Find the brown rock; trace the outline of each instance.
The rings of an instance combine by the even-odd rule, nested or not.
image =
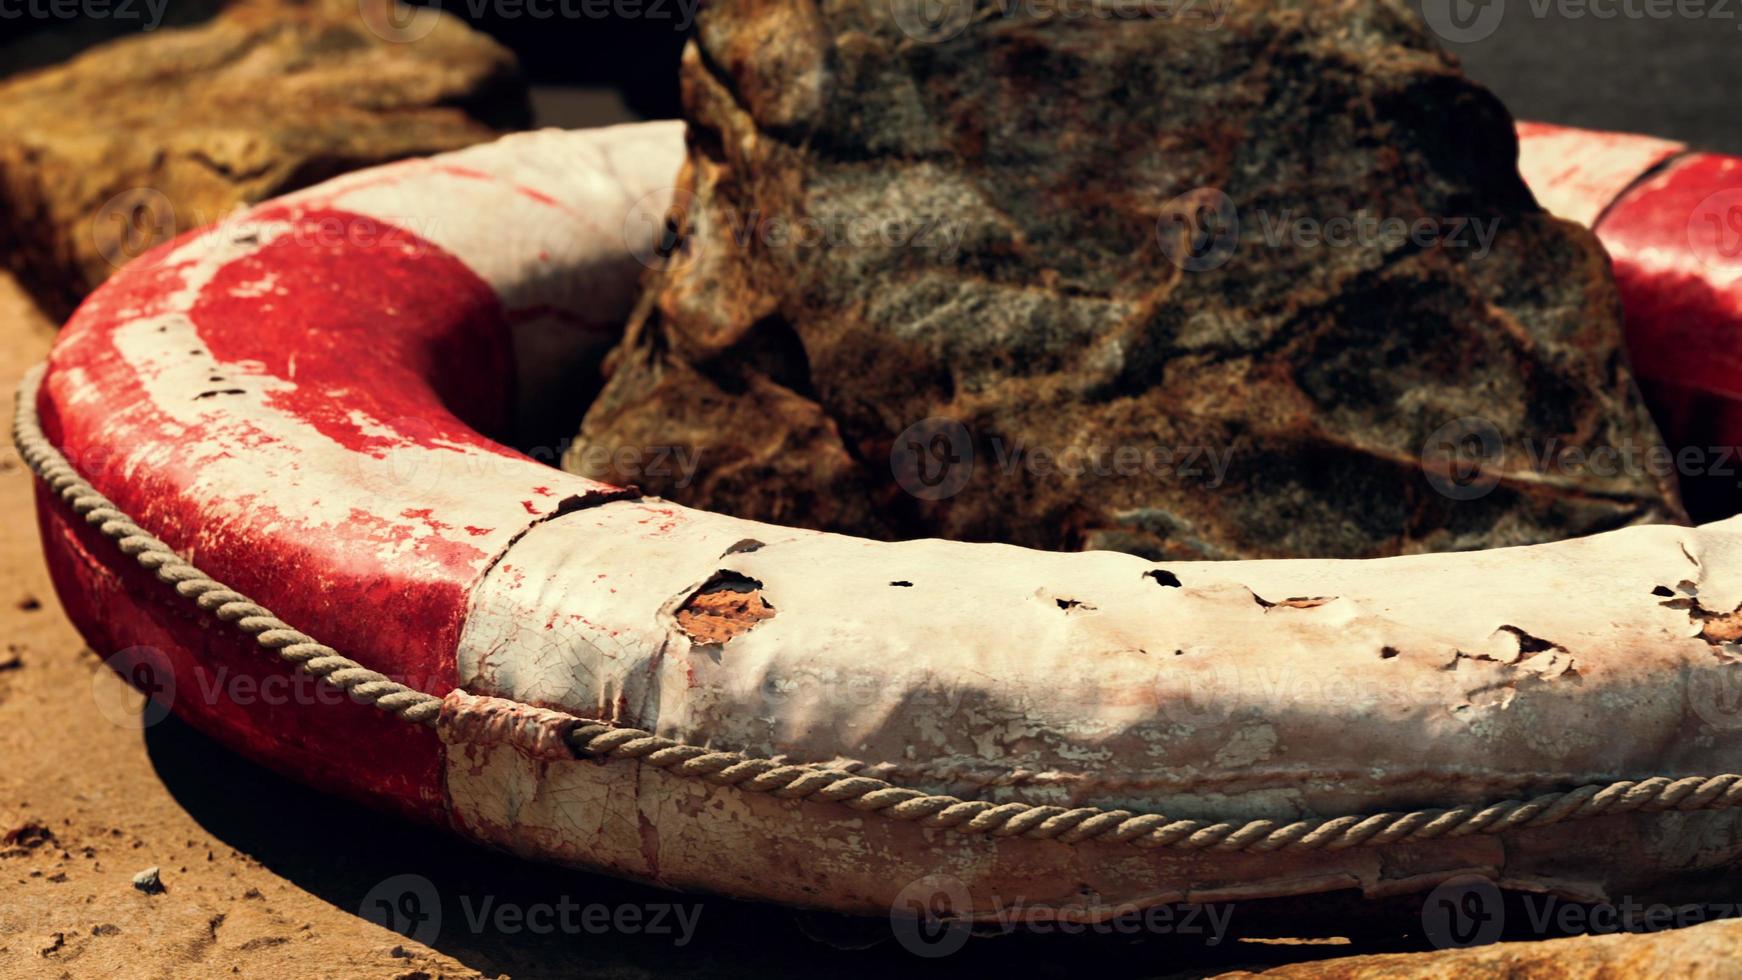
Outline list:
[[[1293,964],[1263,971],[1262,976],[1279,980],[1360,980],[1384,978],[1458,978],[1525,977],[1541,980],[1584,978],[1684,977],[1702,980],[1735,976],[1737,956],[1742,953],[1742,922],[1722,921],[1646,934],[1616,934],[1500,944],[1427,953],[1367,955]],[[1258,975],[1244,972],[1221,975],[1227,977]]]
[[[249,0],[196,27],[153,31],[104,45],[63,64],[0,82],[0,249],[47,311],[61,316],[120,263],[173,234],[218,220],[239,207],[357,168],[410,156],[460,148],[530,122],[528,95],[511,53],[452,17],[428,12],[399,35],[385,18],[385,0]]]
[[[52,830],[38,820],[25,818],[14,813],[0,812],[0,854],[13,849],[31,850],[44,845],[52,845],[59,842]]]
[[[1040,15],[1028,5],[980,6],[969,20],[917,23],[884,0],[726,0],[706,6],[683,68],[690,151],[671,220],[676,247],[645,298],[566,465],[693,504],[762,519],[886,538],[937,536],[1061,549],[1114,548],[1155,557],[1360,556],[1520,544],[1682,516],[1668,479],[1640,461],[1660,443],[1624,365],[1619,308],[1604,254],[1589,232],[1542,213],[1517,174],[1512,119],[1491,95],[1466,79],[1401,4],[1320,0],[1232,6],[1218,30],[1191,19]],[[695,479],[624,465],[672,444],[700,453]],[[1555,449],[1631,451],[1631,462],[1578,466]]]

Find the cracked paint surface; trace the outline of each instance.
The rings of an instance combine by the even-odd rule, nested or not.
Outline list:
[[[607,503],[538,525],[510,549],[513,574],[491,573],[476,592],[458,656],[466,689],[653,731],[674,739],[793,762],[843,766],[916,788],[975,799],[1130,808],[1188,818],[1303,817],[1475,803],[1619,778],[1732,771],[1742,720],[1697,692],[1737,683],[1656,587],[1685,579],[1725,610],[1742,605],[1742,520],[1699,528],[1643,527],[1540,547],[1369,561],[1150,562],[1117,553],[1049,554],[993,545],[933,541],[886,543],[787,529],[642,500]],[[871,819],[841,807],[762,800],[625,763],[520,766],[494,746],[466,746],[490,765],[449,768],[457,812],[473,831],[509,846],[530,835],[562,859],[676,885],[724,887],[763,897],[873,907],[910,879],[865,874],[865,868],[945,868],[975,889],[1026,887],[1029,901],[1070,903],[1030,879],[1090,881],[1100,895],[1133,901],[1241,881],[1247,895],[1293,893],[1311,880],[1384,891],[1391,875],[1362,854],[1250,862],[1220,854],[1157,856],[1128,865],[1095,847],[1088,861],[1070,845],[984,841]],[[1481,852],[1486,867],[1571,895],[1602,889],[1658,860],[1648,818],[1617,819],[1532,839],[1416,845],[1424,877]],[[678,613],[721,574],[752,582],[777,614],[720,642],[704,642],[680,626]],[[1598,860],[1569,878],[1562,862],[1595,834],[1636,855],[1635,865]],[[604,784],[583,827],[549,794],[592,793]],[[804,872],[770,873],[767,855],[819,850]],[[1734,861],[1742,844],[1701,850],[1699,862]],[[658,866],[647,861],[649,826],[658,845]],[[1614,718],[1628,718],[1628,738],[1615,738]]]

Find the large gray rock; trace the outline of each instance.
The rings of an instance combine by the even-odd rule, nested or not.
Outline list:
[[[683,67],[690,150],[672,220],[677,248],[656,274],[568,460],[569,467],[697,505],[756,518],[880,537],[946,536],[1059,549],[1116,548],[1156,557],[1361,556],[1525,543],[1681,516],[1669,478],[1647,463],[1659,441],[1625,367],[1619,306],[1604,254],[1590,233],[1541,212],[1516,172],[1513,123],[1502,106],[1432,45],[1412,14],[1396,3],[1305,0],[1234,5],[1218,27],[1190,17],[1039,16],[1033,4],[945,6],[943,20],[921,21],[906,0],[723,0],[706,6]],[[1582,465],[1547,452],[1607,447],[1631,453],[1615,465]],[[697,470],[637,465],[670,444],[696,454]]]

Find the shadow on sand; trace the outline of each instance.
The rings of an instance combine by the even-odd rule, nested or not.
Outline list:
[[[1136,976],[1196,976],[1353,954],[1423,949],[1419,905],[1377,909],[1343,893],[1286,902],[1250,902],[1208,910],[1181,907],[1144,922],[1133,918],[1124,931],[1071,935],[1027,929],[976,935],[900,932],[889,918],[856,918],[670,891],[513,858],[307,788],[242,759],[172,717],[146,729],[147,749],[156,771],[179,804],[215,837],[336,908],[382,922],[482,972],[516,977],[795,976],[840,978],[914,973],[959,975],[1016,970],[1026,977],[1076,978],[1089,973]],[[1275,943],[1257,937],[1298,935],[1303,915],[1354,942]]]

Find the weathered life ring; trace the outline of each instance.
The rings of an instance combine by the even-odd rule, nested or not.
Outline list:
[[[40,483],[41,536],[63,606],[96,651],[213,739],[280,771],[521,854],[680,887],[882,915],[916,887],[948,893],[955,914],[983,918],[1014,899],[1033,912],[1091,920],[1119,907],[1361,889],[1371,896],[1419,890],[1462,872],[1581,898],[1643,891],[1742,857],[1742,706],[1725,697],[1741,670],[1742,518],[1698,527],[1640,527],[1539,547],[1379,560],[1156,563],[1113,553],[1051,554],[987,544],[872,542],[701,513],[554,470],[492,441],[511,421],[509,392],[602,349],[631,301],[642,213],[659,213],[683,149],[677,123],[545,133],[345,176],[179,238],[125,266],[78,310],[21,394],[17,438]],[[1742,186],[1730,162],[1661,143],[1528,128],[1526,165],[1549,203],[1605,227],[1631,304],[1669,303],[1690,277],[1686,218],[1651,211],[1657,197]],[[1706,341],[1734,360],[1742,290],[1713,271]],[[1688,386],[1734,395],[1742,375],[1726,369]],[[1642,358],[1647,380],[1674,383],[1678,372]],[[736,595],[709,621],[697,595]]]

